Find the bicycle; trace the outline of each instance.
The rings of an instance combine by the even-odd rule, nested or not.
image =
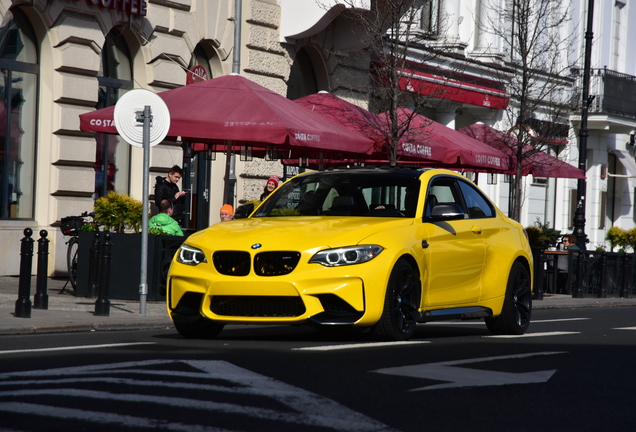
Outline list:
[[[69,281],[74,291],[76,290],[77,280],[77,266],[79,243],[78,236],[82,226],[88,223],[94,224],[93,220],[86,222],[85,218],[89,217],[92,219],[94,218],[94,212],[85,212],[78,216],[70,216],[62,218],[60,227],[61,231],[64,236],[71,236],[67,242],[67,258],[68,280],[60,292],[63,293]]]

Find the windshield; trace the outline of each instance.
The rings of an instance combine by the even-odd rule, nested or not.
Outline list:
[[[370,171],[360,172],[318,172],[296,177],[279,188],[272,195],[258,210],[253,217],[299,216],[341,216],[392,217],[414,217],[419,193],[420,183],[417,174],[407,173],[401,174],[381,171],[375,172]]]

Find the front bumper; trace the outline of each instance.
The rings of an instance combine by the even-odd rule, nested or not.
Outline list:
[[[173,263],[168,280],[167,306],[170,317],[174,320],[189,321],[202,317],[222,323],[249,324],[306,324],[322,326],[355,325],[362,326],[375,324],[381,314],[386,283],[379,277],[352,275],[350,269],[365,270],[369,263],[341,268],[325,268],[317,264],[312,271],[273,277],[261,277],[254,275],[239,277],[230,277],[211,273],[204,270]]]

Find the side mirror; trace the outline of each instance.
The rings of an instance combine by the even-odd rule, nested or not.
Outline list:
[[[465,214],[460,206],[456,204],[436,204],[432,209],[431,216],[428,221],[444,221],[464,219],[465,218]]]

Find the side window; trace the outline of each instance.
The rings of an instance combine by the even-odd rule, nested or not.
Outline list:
[[[453,178],[438,178],[433,180],[432,184],[429,188],[426,199],[425,212],[425,217],[430,217],[432,209],[436,204],[456,204],[463,208],[461,196],[457,187],[457,181]]]
[[[495,216],[495,211],[491,203],[484,197],[480,191],[470,184],[462,181],[459,181],[460,186],[468,212],[470,218],[487,218]]]

